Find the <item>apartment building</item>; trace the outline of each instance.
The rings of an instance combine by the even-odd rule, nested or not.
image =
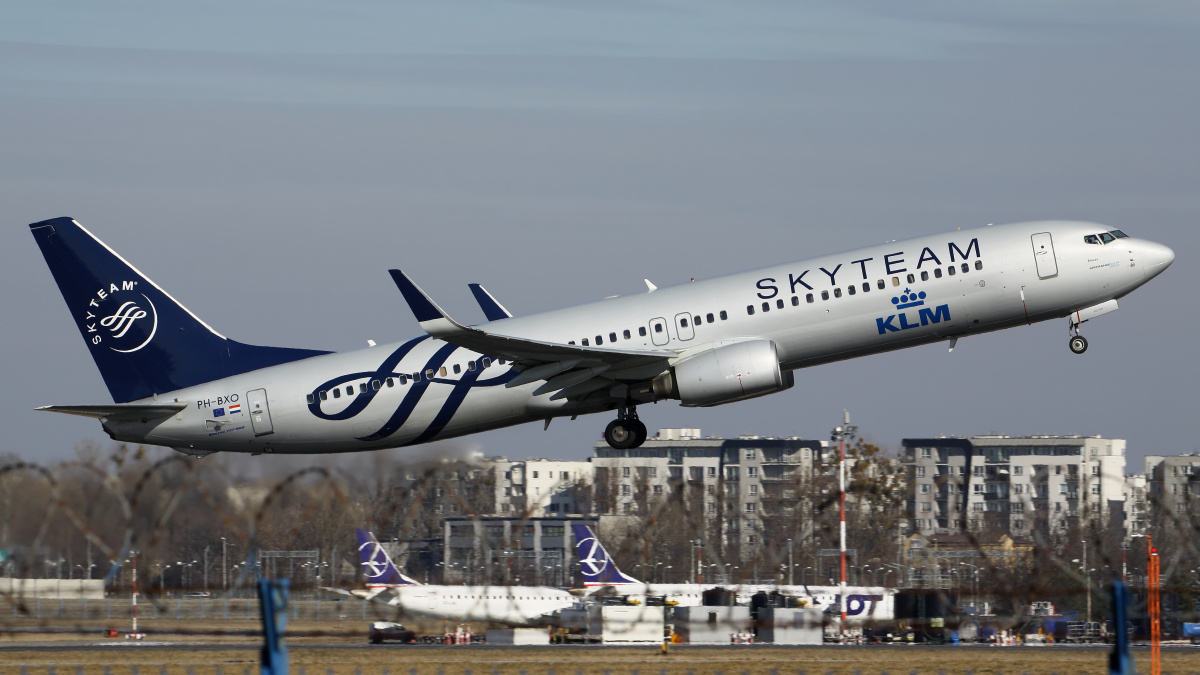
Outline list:
[[[913,531],[925,535],[971,532],[1006,532],[1017,538],[1028,538],[1036,531],[1046,534],[1063,532],[1075,517],[1099,521],[1122,514],[1126,495],[1125,440],[1075,436],[976,436],[967,438],[903,439],[903,463],[910,472],[911,482],[909,506]]]

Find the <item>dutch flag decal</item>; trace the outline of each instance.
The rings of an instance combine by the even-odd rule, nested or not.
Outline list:
[[[241,404],[232,404],[227,407],[227,412],[230,414],[241,413]]]

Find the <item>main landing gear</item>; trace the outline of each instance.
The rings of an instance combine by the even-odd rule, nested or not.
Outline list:
[[[613,449],[630,449],[639,447],[644,443],[647,437],[647,428],[638,418],[635,407],[631,406],[621,406],[618,411],[618,418],[607,425],[604,435],[606,441]]]
[[[1088,341],[1080,333],[1080,323],[1075,322],[1073,319],[1069,319],[1070,324],[1069,331],[1071,336],[1069,340],[1069,347],[1072,352],[1076,354],[1082,354],[1088,349]]]

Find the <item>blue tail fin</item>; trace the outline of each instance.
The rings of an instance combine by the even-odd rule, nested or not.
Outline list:
[[[365,581],[368,588],[420,585],[418,582],[400,573],[396,568],[387,554],[370,531],[357,528],[358,548]]]
[[[72,219],[64,217],[30,224],[31,230],[115,402],[124,403],[242,373],[323,354],[328,352],[247,345],[225,338],[188,311],[173,298]]]
[[[574,523],[573,527],[580,566],[586,587],[631,584],[637,584],[641,582],[622,573],[589,527],[579,523]]]

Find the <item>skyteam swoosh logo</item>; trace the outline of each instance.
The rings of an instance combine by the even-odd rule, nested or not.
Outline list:
[[[151,342],[156,334],[158,325],[158,316],[155,306],[148,296],[137,291],[138,279],[109,283],[107,287],[99,289],[86,305],[82,319],[82,328],[87,339],[94,347],[102,345],[115,352],[128,353],[139,351]]]
[[[418,381],[411,381],[400,403],[377,431],[357,439],[366,442],[380,441],[397,432],[409,418],[427,392],[434,386],[450,386],[451,390],[442,406],[428,427],[405,445],[413,445],[427,442],[443,430],[461,406],[469,392],[476,388],[501,386],[517,376],[515,371],[507,369],[496,376],[483,380],[483,355],[474,360],[475,368],[468,368],[459,379],[436,377],[423,377]],[[325,382],[313,390],[313,403],[309,404],[309,412],[323,420],[345,420],[354,418],[363,412],[379,393],[386,390],[367,387],[365,391],[359,390],[352,401],[337,413],[325,413],[319,393],[353,382],[376,380],[383,381],[390,377],[395,378],[409,374],[396,371],[397,366],[416,346],[430,337],[423,336],[403,344],[393,352],[373,371],[349,373]],[[426,362],[419,372],[438,372],[459,348],[451,344],[444,344]]]

